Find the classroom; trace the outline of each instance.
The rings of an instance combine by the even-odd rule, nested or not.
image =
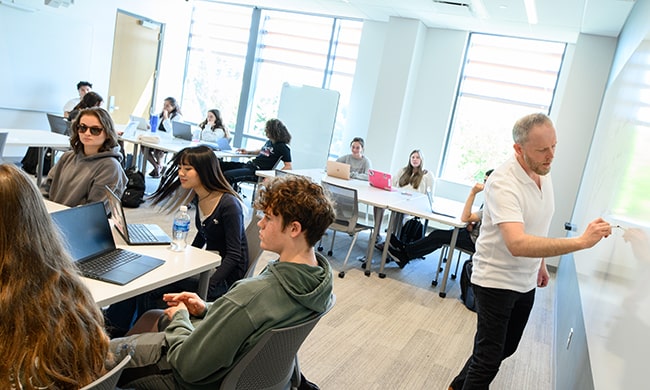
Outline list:
[[[546,260],[554,275],[552,285],[539,295],[537,306],[550,307],[550,317],[532,327],[545,336],[549,362],[539,388],[572,389],[620,389],[645,384],[640,366],[650,322],[644,277],[648,274],[650,207],[644,192],[650,182],[650,162],[643,146],[648,144],[647,94],[650,0],[625,2],[620,31],[600,31],[592,26],[591,33],[555,30],[554,34],[532,28],[518,37],[565,43],[555,81],[552,103],[545,107],[557,130],[558,144],[552,170],[555,206],[547,237],[576,237],[594,218],[602,217],[613,225],[612,235],[593,248]],[[342,94],[346,115],[345,124],[338,123],[329,157],[347,153],[350,140],[357,135],[365,138],[365,153],[378,171],[398,172],[413,149],[423,150],[427,168],[446,183],[445,191],[462,203],[473,184],[471,180],[456,181],[445,175],[445,162],[452,144],[450,131],[457,107],[468,46],[474,32],[507,36],[515,34],[504,25],[500,30],[483,23],[464,29],[427,25],[420,19],[395,15],[381,21],[361,15],[349,20],[360,22],[355,68],[346,93]],[[165,96],[184,96],[193,8],[200,0],[80,1],[56,9],[36,0],[14,0],[34,12],[0,6],[0,50],[8,56],[0,65],[0,129],[49,129],[45,113],[60,113],[63,103],[75,95],[75,83],[89,79],[110,106],[112,54],[117,13],[122,12],[165,25],[158,61],[158,74],[150,112],[158,113]],[[362,368],[362,375],[377,375],[363,380],[336,379],[336,373],[354,371],[356,366],[337,367],[332,359],[326,362],[328,369],[309,369],[328,353],[342,356],[352,351],[337,351],[327,344],[307,339],[304,369],[323,388],[445,388],[471,350],[472,324],[459,349],[445,352],[457,356],[452,368],[436,362],[409,372],[407,367],[382,363],[378,356],[367,361],[378,370]],[[375,285],[385,282],[399,291],[404,287],[395,282],[415,283],[397,275],[400,271],[389,267],[387,279],[363,276],[363,270],[355,264],[344,279],[335,280],[335,293],[358,295],[357,309],[363,307],[363,289],[383,294]],[[418,263],[417,267],[429,275],[410,275],[421,284],[407,295],[424,305],[441,305],[434,315],[444,315],[450,304],[460,305],[457,282],[450,281],[448,298],[441,299],[430,285],[431,266]],[[498,376],[532,376],[535,382],[536,370],[526,371],[526,357],[516,355],[518,368],[506,367]],[[233,146],[245,146],[244,112],[228,120],[234,125]],[[377,351],[366,351],[352,339],[356,353],[389,354],[394,350],[377,341],[369,345]],[[357,331],[371,333],[380,316],[371,310],[367,321],[362,318]],[[236,1],[228,3],[253,5],[276,11],[291,9],[281,3]],[[6,147],[3,156],[7,160],[20,160],[25,148]],[[304,13],[343,17],[333,5],[330,12],[317,7]],[[577,9],[582,12],[585,1],[571,1],[566,10],[558,9],[558,15]],[[149,212],[131,213],[127,215],[140,222],[156,217]],[[360,237],[352,257],[365,253],[366,242]],[[189,104],[185,119],[196,123],[204,118],[191,113]],[[503,377],[498,388],[519,388]],[[395,379],[389,371],[395,369],[408,371]],[[416,380],[428,371],[438,379]],[[327,315],[311,336],[329,323]],[[335,308],[328,316],[344,321]],[[343,337],[354,338],[353,330],[346,328]],[[399,331],[386,324],[388,337]],[[372,297],[371,305],[381,305],[381,297]],[[534,346],[527,346],[528,358],[534,357]],[[418,323],[434,313],[423,311]],[[510,126],[518,117],[503,119]],[[457,341],[461,336],[454,334],[444,336]],[[394,305],[399,306],[399,298],[389,297]],[[328,327],[323,336],[334,337]],[[417,353],[427,354],[426,349],[416,348]],[[405,365],[419,359],[410,357]],[[541,110],[531,105],[531,112]]]

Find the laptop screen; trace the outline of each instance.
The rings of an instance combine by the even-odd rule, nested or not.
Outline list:
[[[390,174],[371,169],[368,169],[368,180],[371,186],[389,191],[393,190],[392,189],[392,178]]]
[[[192,129],[190,124],[176,121],[172,121],[172,125],[173,137],[182,139],[190,141],[192,140]]]
[[[106,185],[105,188],[111,213],[111,219],[115,227],[122,235],[126,239],[128,236],[128,231],[126,222],[126,218],[122,207],[120,198],[115,195]]]
[[[57,225],[61,232],[68,249],[71,254],[74,261],[81,261],[95,256],[102,253],[115,249],[115,245],[106,214],[103,202],[96,202],[51,213],[52,220]]]

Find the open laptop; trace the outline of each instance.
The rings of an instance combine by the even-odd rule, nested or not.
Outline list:
[[[374,187],[382,189],[388,191],[392,191],[392,178],[391,174],[379,171],[372,169],[368,169],[368,180],[370,185]]]
[[[219,138],[221,139],[217,139],[215,142],[201,141],[199,143],[200,145],[204,145],[209,147],[216,151],[230,151],[232,150],[232,146],[230,145],[230,141],[226,138]]]
[[[172,121],[172,133],[173,137],[189,141],[192,141],[192,129],[191,124],[183,122]]]
[[[326,171],[328,176],[349,180],[350,178],[350,164],[340,162],[332,161],[327,161]]]
[[[137,123],[137,129],[140,130],[148,130],[149,121],[144,118],[132,115],[130,115],[130,121],[138,122]]]
[[[86,277],[120,285],[124,285],[165,263],[163,260],[135,253],[127,250],[116,248],[115,244],[104,206],[103,202],[96,202],[51,213],[52,220],[58,226],[70,252],[73,260],[83,275]]]
[[[69,135],[69,122],[64,117],[51,114],[47,113],[47,118],[52,132],[65,135]]]
[[[432,213],[443,216],[451,218],[455,218],[455,216],[444,212],[442,212],[436,209],[434,199],[433,193],[427,189],[426,193],[430,207]]]
[[[111,214],[111,219],[115,228],[129,245],[159,245],[170,244],[171,240],[169,236],[158,225],[152,224],[130,224],[127,222],[120,198],[105,185],[105,189],[109,203]]]

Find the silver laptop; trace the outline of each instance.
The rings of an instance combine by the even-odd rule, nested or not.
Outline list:
[[[106,186],[105,187],[111,213],[111,219],[116,229],[129,245],[159,245],[169,244],[171,241],[170,237],[158,225],[152,224],[129,224],[126,219],[126,216],[123,209],[120,198]]]
[[[430,207],[432,213],[443,216],[451,218],[456,218],[456,216],[443,212],[436,210],[433,193],[427,189],[426,193]]]
[[[191,124],[177,121],[172,121],[172,133],[173,137],[189,141],[192,141],[192,129]]]
[[[326,170],[328,176],[348,180],[350,179],[350,171],[351,165],[345,163],[333,161],[327,161]]]
[[[138,122],[137,123],[137,129],[140,130],[148,130],[149,121],[144,118],[136,116],[130,115],[130,121]]]
[[[75,264],[84,276],[90,278],[120,285],[124,285],[137,278],[164,264],[163,260],[136,253],[116,247],[106,213],[103,202],[96,202],[51,213],[52,219],[59,229]]]

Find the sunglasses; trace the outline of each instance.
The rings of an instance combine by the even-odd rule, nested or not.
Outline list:
[[[95,136],[100,135],[104,129],[100,127],[90,127],[83,124],[78,124],[77,126],[77,130],[80,134],[84,133],[88,130],[90,130],[90,133]]]

